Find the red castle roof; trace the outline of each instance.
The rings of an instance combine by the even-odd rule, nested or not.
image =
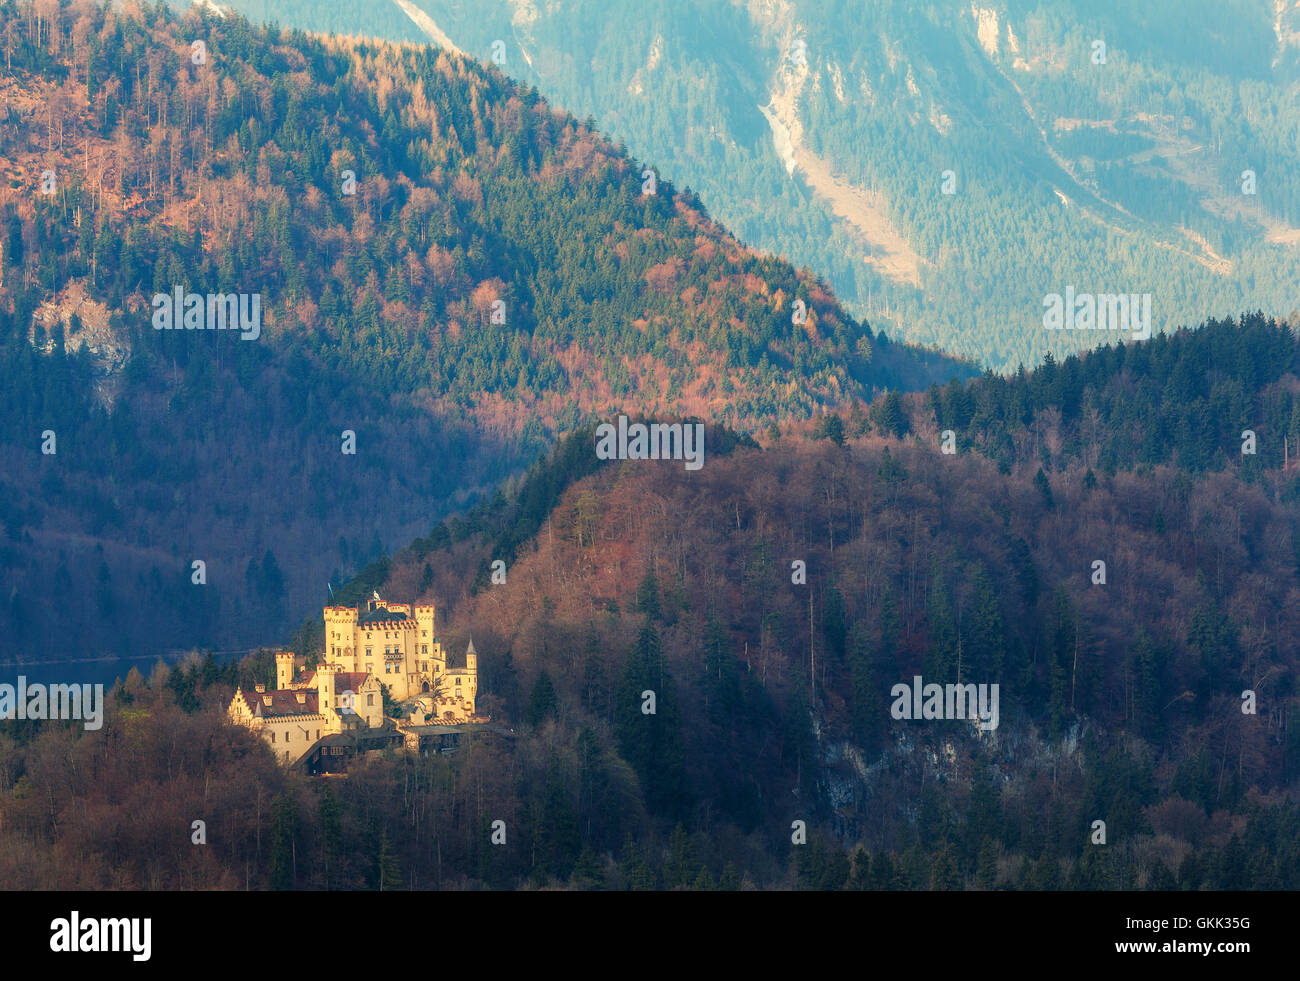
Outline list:
[[[316,691],[277,690],[263,693],[249,692],[241,692],[251,714],[260,714],[264,717],[279,716],[298,716],[319,714],[318,700]],[[299,695],[304,696],[301,704],[298,699]],[[265,703],[269,697],[270,705]]]

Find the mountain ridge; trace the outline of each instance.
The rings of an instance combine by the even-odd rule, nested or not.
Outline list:
[[[334,581],[524,468],[558,434],[616,410],[706,415],[748,430],[893,386],[918,388],[973,368],[943,355],[881,341],[811,275],[742,245],[666,179],[646,192],[645,167],[586,126],[494,71],[422,44],[310,37],[300,32],[256,29],[235,14],[106,11],[84,1],[39,18],[5,8],[6,68],[0,76],[10,125],[1,130],[0,357],[17,384],[4,394],[4,438],[19,460],[4,480],[7,571],[0,575],[1,619],[19,654],[40,656],[69,641],[118,654],[193,643],[243,648],[288,611],[308,609],[323,582]],[[219,331],[155,331],[151,306],[177,289],[196,296],[257,295],[263,320],[255,341]],[[63,639],[40,629],[73,587],[98,599],[72,615]],[[129,623],[141,604],[159,611],[154,624]]]
[[[1085,6],[1065,0],[1042,3],[917,4],[733,3],[694,13],[678,0],[610,6],[594,21],[580,0],[524,8],[493,0],[468,11],[442,0],[415,0],[462,48],[522,79],[580,115],[591,115],[639,155],[655,158],[670,176],[687,174],[710,208],[745,240],[819,270],[852,312],[899,336],[951,351],[1007,374],[1093,345],[1095,337],[1049,335],[1041,330],[1041,298],[1072,283],[1079,289],[1152,293],[1163,329],[1260,308],[1288,315],[1295,302],[1290,283],[1300,276],[1300,188],[1286,164],[1298,150],[1289,99],[1300,89],[1300,54],[1293,43],[1295,10],[1253,1],[1197,5],[1190,21],[1182,4],[1164,1],[1135,12],[1116,0]],[[783,98],[782,131],[801,133],[807,167],[789,169],[793,157],[770,125]],[[312,15],[293,0],[274,0],[279,15],[309,24]]]

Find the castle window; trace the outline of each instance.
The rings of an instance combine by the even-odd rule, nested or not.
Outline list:
[[[366,649],[365,653],[368,658],[372,656],[372,648],[368,646]]]
[[[276,740],[276,734],[273,729],[270,733],[271,739],[271,743],[274,744]]]
[[[366,673],[373,673],[373,663],[366,663]]]
[[[367,693],[367,706],[373,706],[374,702],[373,703],[374,695],[371,693]]]
[[[461,683],[461,678],[457,677],[456,680],[456,684],[458,687]]]
[[[422,654],[427,657],[428,653],[428,645],[422,645]]]
[[[422,636],[423,636],[427,637],[428,633],[427,627],[426,629],[422,629]]]

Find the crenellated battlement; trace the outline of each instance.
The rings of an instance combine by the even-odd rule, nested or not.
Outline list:
[[[448,670],[447,655],[436,629],[436,605],[387,603],[375,591],[362,607],[330,606],[323,607],[324,643],[316,671],[294,681],[296,658],[292,652],[276,651],[276,689],[270,692],[260,683],[254,692],[238,691],[229,709],[230,720],[259,732],[282,762],[291,763],[305,751],[292,742],[272,741],[272,734],[299,724],[316,726],[324,733],[336,734],[359,725],[363,728],[383,724],[383,702],[379,689],[382,682],[397,701],[428,697],[430,709],[445,722],[463,721],[476,715],[477,657],[471,640],[466,656],[466,666]]]

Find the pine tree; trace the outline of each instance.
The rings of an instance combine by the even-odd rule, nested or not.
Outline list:
[[[650,620],[657,620],[661,618],[662,612],[658,582],[652,566],[649,566],[637,591],[636,609],[643,614]]]
[[[692,884],[700,871],[695,858],[693,845],[683,825],[679,822],[675,827],[669,840],[669,858],[664,870],[664,885],[665,889],[684,888]]]
[[[879,684],[871,653],[867,629],[860,623],[855,623],[850,633],[849,656],[849,701],[850,717],[855,741],[868,753],[876,753],[882,745],[885,728],[886,710],[884,694]]]
[[[1157,862],[1155,868],[1150,875],[1147,885],[1148,890],[1163,892],[1177,891],[1178,883],[1173,874],[1164,862]]]
[[[846,636],[845,608],[842,595],[837,585],[832,582],[825,591],[822,606],[822,624],[825,643],[825,654],[833,669],[844,662]]]
[[[534,862],[533,871],[536,882],[544,883],[549,877],[567,881],[572,872],[583,844],[571,797],[556,767],[556,762],[552,760],[544,791],[540,814],[534,829]]]
[[[1059,863],[1044,850],[1032,868],[1030,875],[1031,888],[1037,891],[1052,891],[1059,890],[1062,885],[1062,878]]]
[[[741,877],[734,863],[728,862],[724,867],[719,880],[718,889],[721,891],[738,891],[742,884]]]
[[[962,886],[962,878],[950,845],[946,841],[935,856],[931,865],[929,888],[933,891],[945,891],[960,890]]]
[[[852,870],[847,888],[860,891],[872,888],[871,883],[871,853],[860,844],[851,855]]]
[[[933,572],[927,615],[929,634],[925,665],[925,680],[940,684],[956,683],[958,664],[958,637],[952,613],[950,599],[941,568],[936,562]]]
[[[833,413],[828,413],[819,417],[812,434],[813,439],[828,439],[839,447],[843,447],[845,443],[844,425],[840,415]]]
[[[656,876],[646,860],[639,846],[628,835],[624,843],[620,865],[623,879],[627,889],[633,891],[647,891],[655,889]]]
[[[870,871],[871,889],[879,891],[895,891],[905,889],[906,883],[901,869],[889,852],[882,851],[873,856]]]
[[[1055,739],[1064,732],[1066,718],[1070,715],[1071,683],[1077,638],[1075,619],[1068,594],[1063,587],[1059,587],[1056,594],[1056,601],[1052,617],[1044,631],[1047,641],[1046,657],[1049,671],[1049,733]]]
[[[273,890],[288,890],[294,888],[296,875],[296,850],[297,818],[295,805],[287,796],[281,794],[275,798],[272,804],[270,876],[270,885]]]
[[[528,709],[528,723],[532,728],[537,728],[546,720],[555,716],[557,708],[557,695],[553,684],[547,671],[543,669],[539,674],[531,692]]]
[[[391,847],[386,828],[380,831],[379,847],[376,857],[375,875],[376,887],[379,891],[389,890],[401,887],[401,874],[397,858]]]
[[[640,779],[646,806],[653,813],[669,816],[685,816],[690,798],[685,767],[685,749],[682,741],[680,708],[677,703],[672,678],[663,661],[659,633],[648,623],[642,627],[636,643],[628,656],[616,698],[615,733],[621,754],[632,766]],[[642,711],[649,703],[646,692],[653,693],[654,713]]]
[[[967,620],[966,658],[968,663],[963,672],[963,682],[969,678],[977,681],[1002,678],[1006,661],[1006,630],[997,591],[986,569],[981,564],[977,567],[974,577],[974,608]]]
[[[570,884],[573,888],[583,890],[599,890],[605,887],[606,877],[604,864],[596,853],[588,846],[584,846],[575,863],[570,880]]]
[[[327,782],[322,790],[319,805],[319,815],[321,834],[321,856],[322,880],[325,890],[330,889],[331,883],[338,875],[336,864],[342,852],[341,811],[337,796],[332,788]]]
[[[1041,466],[1034,478],[1034,486],[1040,492],[1044,505],[1049,511],[1055,509],[1054,500],[1049,479]]]
[[[897,390],[891,389],[872,407],[871,420],[880,434],[900,439],[910,431],[910,423],[903,409],[901,398]]]
[[[975,882],[978,887],[985,890],[996,889],[998,873],[996,857],[996,848],[991,837],[985,836],[981,843],[976,862]]]
[[[609,687],[606,672],[606,664],[594,626],[589,624],[587,638],[584,644],[582,659],[583,667],[581,691],[582,706],[599,718],[606,718],[609,710]]]
[[[738,716],[742,709],[742,694],[740,682],[740,674],[735,656],[731,652],[726,631],[716,619],[712,619],[706,629],[703,662],[703,676],[700,688],[704,695],[707,716],[721,737],[727,731],[744,723]]]

